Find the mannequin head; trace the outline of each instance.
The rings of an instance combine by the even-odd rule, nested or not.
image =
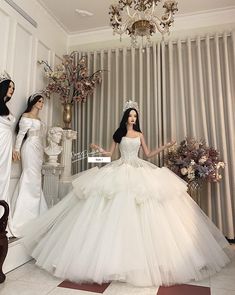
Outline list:
[[[28,98],[27,107],[23,113],[28,113],[34,109],[32,108],[38,108],[36,109],[41,110],[43,106],[44,102],[44,99],[42,95],[40,94],[33,94]],[[23,115],[21,115],[16,125],[15,132],[18,133],[19,131],[19,123],[22,116]],[[24,138],[25,140],[27,137],[27,133]]]
[[[43,106],[44,102],[44,99],[42,95],[40,94],[34,94],[32,95],[28,98],[27,107],[25,111],[23,112],[25,113],[29,112],[34,108],[38,108],[36,109],[41,110]]]
[[[128,108],[124,113],[118,129],[115,132],[113,136],[114,141],[118,143],[120,143],[123,136],[125,136],[127,133],[127,125],[129,124],[133,125],[133,129],[136,131],[141,132],[139,125],[139,119],[137,110],[134,108]]]
[[[6,115],[6,117],[10,113],[8,108],[6,105],[6,104],[11,98],[13,94],[15,89],[15,85],[13,81],[9,79],[7,79],[0,82],[0,115]]]

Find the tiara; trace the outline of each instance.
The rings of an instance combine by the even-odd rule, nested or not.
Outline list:
[[[0,83],[6,80],[11,80],[11,78],[9,74],[5,71],[1,74],[0,75]]]
[[[29,97],[28,102],[29,103],[33,101],[35,97],[40,95],[40,96],[44,97],[44,95],[43,91],[38,91],[40,92],[37,92],[33,94]]]
[[[139,112],[139,108],[137,102],[129,100],[128,102],[127,100],[124,106],[123,111],[124,113],[127,109],[132,108],[136,109],[137,111],[138,112]]]

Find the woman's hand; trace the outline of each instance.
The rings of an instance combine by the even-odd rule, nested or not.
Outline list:
[[[105,152],[104,149],[95,144],[90,144],[90,147],[95,150],[98,151],[100,152],[98,153],[102,153]]]
[[[97,145],[96,145],[92,143],[90,145],[91,150],[92,149],[97,149]]]
[[[91,145],[90,143],[90,148],[95,150],[99,149],[98,145],[92,143]]]
[[[18,151],[13,150],[12,156],[13,160],[13,161],[17,161],[21,159],[20,154],[20,152]]]
[[[172,141],[167,143],[165,146],[166,148],[170,148],[172,146],[176,143],[176,140],[172,140]]]
[[[111,157],[116,147],[116,144],[113,140],[109,150],[108,151],[103,149],[103,148],[97,145],[92,143],[91,145],[90,143],[90,148],[95,150],[95,151],[100,153],[101,154],[106,156],[110,156]]]

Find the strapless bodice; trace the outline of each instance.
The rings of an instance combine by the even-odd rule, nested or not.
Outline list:
[[[130,160],[138,158],[138,154],[140,146],[140,138],[139,136],[134,138],[126,137],[122,137],[122,139],[119,145],[120,152],[121,154],[121,158],[125,160]]]

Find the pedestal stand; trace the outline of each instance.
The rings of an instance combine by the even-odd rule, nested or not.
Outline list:
[[[72,141],[76,139],[77,137],[77,132],[73,130],[69,129],[67,130],[63,130],[62,143],[62,148],[63,146],[61,157],[61,163],[64,167],[64,169],[61,175],[60,182],[60,189],[59,187],[60,193],[60,197],[62,198],[71,190],[72,172],[71,174],[72,162]]]
[[[48,207],[50,208],[60,201],[59,192],[59,186],[60,176],[65,168],[61,165],[56,166],[50,165],[43,165],[42,167],[43,181],[43,191]]]

